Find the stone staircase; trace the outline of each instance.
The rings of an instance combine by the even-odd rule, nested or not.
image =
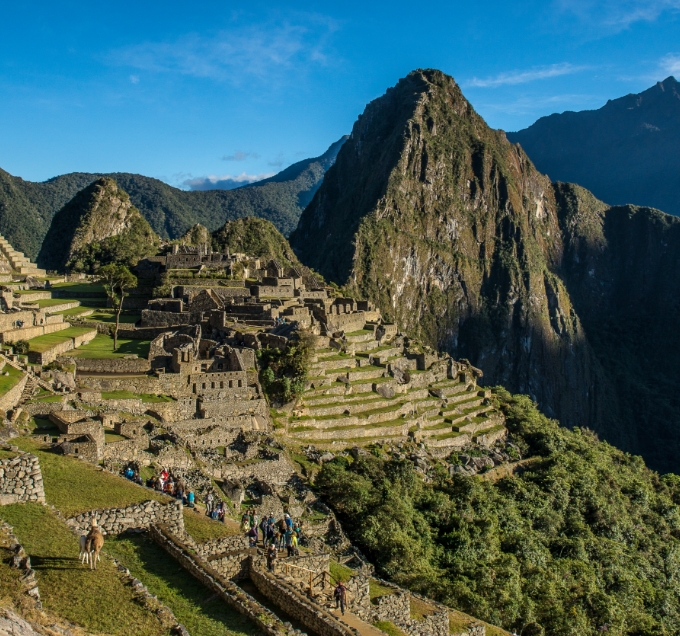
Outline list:
[[[373,327],[368,323],[362,333],[350,334],[339,340],[320,337],[310,366],[308,386],[292,413],[273,413],[275,423],[285,426],[287,436],[294,442],[322,447],[361,445],[386,441],[398,441],[409,436],[434,448],[459,448],[471,442],[488,445],[506,434],[503,416],[494,407],[490,390],[478,387],[471,367],[467,364],[437,360],[427,368],[417,369],[418,364],[412,355],[407,356],[402,341],[377,341]]]
[[[6,239],[0,235],[0,251],[10,264],[13,270],[19,274],[34,276],[46,276],[46,270],[39,268],[26,257],[23,253],[16,251]]]

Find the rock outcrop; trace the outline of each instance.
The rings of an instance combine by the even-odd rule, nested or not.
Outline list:
[[[368,297],[405,332],[413,333],[484,370],[485,385],[502,384],[514,392],[530,393],[545,411],[569,426],[590,426],[628,450],[644,453],[651,464],[666,471],[674,465],[680,439],[680,428],[668,422],[677,421],[680,406],[663,386],[678,385],[678,357],[658,345],[640,359],[629,355],[640,352],[647,337],[639,330],[626,331],[625,343],[609,333],[622,314],[626,325],[645,324],[653,341],[678,340],[667,324],[678,318],[678,304],[669,297],[677,286],[677,260],[680,223],[672,217],[648,209],[610,208],[577,185],[555,184],[537,171],[521,147],[509,143],[502,131],[491,130],[464,97],[455,81],[437,70],[416,70],[366,107],[290,241],[302,262],[361,297]],[[629,411],[634,389],[654,398],[634,415]],[[669,405],[661,417],[653,403],[659,398]]]
[[[80,192],[55,215],[38,257],[38,262],[48,269],[63,270],[91,271],[94,266],[116,261],[133,266],[144,256],[156,253],[160,242],[147,222],[132,204],[128,195],[111,178],[100,178]]]

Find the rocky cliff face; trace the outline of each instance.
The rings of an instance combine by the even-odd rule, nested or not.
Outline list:
[[[159,245],[159,240],[141,214],[132,204],[128,195],[111,178],[101,178],[82,190],[55,215],[38,257],[42,267],[58,270],[92,271],[96,266],[114,261],[133,266],[144,256],[155,253]]]
[[[613,420],[621,411],[620,388],[600,343],[593,344],[588,322],[602,322],[598,311],[581,309],[608,285],[625,284],[615,263],[624,256],[625,239],[613,241],[608,234],[611,224],[628,226],[624,216],[643,225],[655,212],[611,209],[578,186],[551,183],[548,177],[539,173],[519,146],[509,143],[503,132],[490,129],[465,99],[455,81],[437,70],[412,72],[387,93],[367,106],[310,206],[305,211],[290,242],[304,263],[360,295],[369,297],[403,329],[420,335],[457,357],[467,357],[484,371],[486,384],[501,383],[513,391],[531,394],[546,412],[569,426],[590,426],[634,450],[637,435],[634,424],[619,426]],[[587,258],[608,261],[609,283],[582,265]],[[664,214],[663,236],[675,226]],[[650,256],[637,249],[637,268]],[[639,239],[635,229],[621,229],[631,240]],[[648,273],[661,275],[660,286],[667,285],[658,267]],[[598,306],[616,303],[601,298]]]

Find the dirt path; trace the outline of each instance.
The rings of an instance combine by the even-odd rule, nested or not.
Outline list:
[[[345,611],[344,617],[339,610],[332,609],[331,612],[335,616],[350,627],[354,628],[363,636],[386,636],[382,631],[365,622],[350,612]]]

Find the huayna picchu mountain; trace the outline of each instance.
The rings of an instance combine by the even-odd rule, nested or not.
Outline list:
[[[155,254],[161,242],[137,208],[133,206],[127,193],[110,178],[101,178],[82,190],[55,215],[38,257],[38,262],[48,270],[94,272],[97,266],[117,261],[133,267],[143,257]]]
[[[490,129],[463,96],[455,80],[437,70],[417,70],[366,107],[290,240],[301,261],[358,296],[370,298],[406,332],[416,333],[458,358],[467,358],[484,372],[485,385],[500,384],[535,398],[546,413],[568,426],[590,427],[623,449],[643,454],[656,469],[677,471],[680,446],[680,337],[678,333],[680,274],[680,220],[649,208],[609,207],[579,186],[557,183],[538,172],[521,147],[510,143],[503,132]]]
[[[547,174],[554,180],[574,182],[588,188],[599,198],[610,204],[635,204],[655,207],[675,215],[680,215],[680,181],[678,177],[680,161],[680,83],[672,76],[638,94],[631,94],[609,101],[601,109],[576,112],[566,112],[543,117],[524,130],[507,134],[509,141],[521,144],[539,170]]]

